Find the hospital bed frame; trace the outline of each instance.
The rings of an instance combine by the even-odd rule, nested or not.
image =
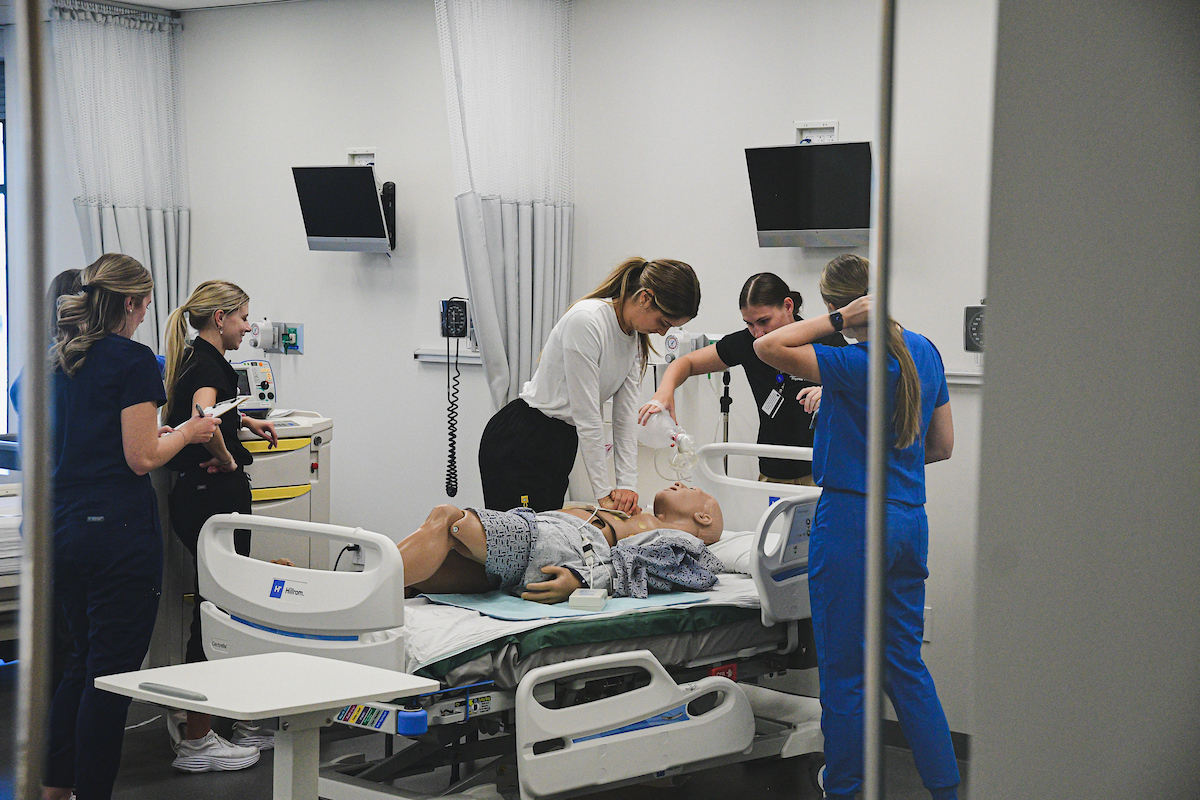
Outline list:
[[[716,766],[772,756],[810,756],[809,773],[815,784],[822,753],[819,701],[767,689],[746,681],[787,669],[787,654],[797,648],[797,621],[809,619],[806,542],[819,489],[731,478],[719,471],[727,455],[811,460],[810,449],[742,444],[702,446],[695,483],[719,498],[728,530],[755,529],[751,573],[761,600],[762,625],[786,625],[785,645],[709,657],[668,670],[648,651],[619,652],[537,667],[524,675],[515,690],[498,689],[490,683],[453,687],[398,704],[371,702],[348,706],[336,718],[351,728],[388,734],[385,758],[371,763],[350,756],[321,769],[319,795],[330,800],[413,798],[393,782],[440,766],[451,766],[450,786],[437,796],[450,797],[490,782],[506,797],[563,798],[658,778],[673,778]],[[212,658],[289,650],[405,671],[403,563],[395,544],[387,537],[357,528],[233,514],[211,517],[201,533],[198,559],[205,652]],[[235,529],[288,533],[361,548],[362,572],[316,571],[267,563],[238,555],[232,546]],[[463,779],[461,764],[487,763]],[[393,753],[394,737],[403,737],[408,746]]]

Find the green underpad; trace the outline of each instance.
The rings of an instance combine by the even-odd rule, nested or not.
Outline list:
[[[456,667],[509,645],[515,645],[519,661],[543,649],[654,636],[704,631],[726,624],[760,618],[760,609],[728,606],[708,606],[700,605],[656,610],[596,619],[569,619],[522,632],[501,637],[424,667],[415,673],[419,676],[439,680]]]

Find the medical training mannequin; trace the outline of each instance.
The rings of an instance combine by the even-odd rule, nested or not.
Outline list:
[[[584,534],[601,555],[622,540],[656,531],[681,531],[708,545],[719,540],[724,522],[717,500],[701,490],[676,483],[655,495],[653,511],[631,516],[594,507],[570,508],[536,514],[524,507],[507,512],[458,508],[447,504],[434,507],[423,525],[397,545],[404,560],[405,585],[427,593],[482,592],[501,587],[528,600],[546,603],[562,602],[576,589],[583,587],[587,569],[563,566],[563,550],[544,549],[538,539],[550,537],[543,527],[557,527],[569,547]],[[541,573],[547,580],[521,584],[521,579]],[[605,572],[596,583],[609,577]]]
[[[697,315],[700,299],[700,285],[690,265],[675,260],[631,258],[617,267],[598,288],[571,306],[553,327],[533,375],[516,398],[490,419],[481,438],[478,456],[486,508],[507,509],[525,505],[537,512],[562,507],[577,450],[581,452],[595,499],[601,507],[638,514],[636,429],[639,386],[647,362],[650,333],[664,334],[670,327],[680,325]],[[613,401],[612,422],[616,486],[610,482],[601,407],[610,397]]]
[[[867,398],[869,346],[868,321],[872,311],[866,259],[845,254],[829,262],[822,275],[821,292],[831,314],[788,325],[758,339],[754,349],[766,363],[823,385],[814,446],[813,474],[822,491],[810,536],[810,600],[819,671],[826,767],[824,789],[828,798],[851,798],[861,789],[863,774],[863,709]],[[924,784],[935,800],[955,799],[960,779],[947,721],[931,677],[920,656],[923,628],[924,582],[927,576],[928,524],[925,512],[925,464],[950,458],[953,447],[953,427],[943,363],[929,339],[902,328],[890,318],[887,323],[888,377],[887,540],[885,574],[885,684]],[[838,329],[859,342],[841,349],[810,344]]]
[[[739,297],[739,309],[747,327],[723,337],[716,343],[678,358],[667,367],[653,399],[639,410],[639,422],[643,424],[661,408],[675,420],[674,391],[691,376],[724,371],[737,364],[742,366],[758,407],[759,427],[757,442],[763,444],[812,447],[812,410],[798,401],[798,392],[816,385],[763,363],[754,352],[753,342],[763,335],[800,319],[801,295],[791,290],[783,280],[773,273],[765,272],[751,276],[742,287]],[[811,468],[808,462],[788,459],[759,458],[760,481],[812,485]],[[839,332],[821,339],[819,343],[831,346],[844,346],[846,342]]]
[[[197,286],[188,299],[170,314],[166,326],[166,387],[168,399],[162,413],[165,424],[174,424],[199,408],[208,408],[238,395],[237,376],[224,354],[239,347],[249,329],[249,296],[235,284],[221,280],[208,280]],[[216,434],[206,443],[183,449],[168,465],[176,477],[168,499],[173,533],[196,560],[199,531],[208,517],[220,513],[251,513],[251,489],[244,468],[253,458],[237,436],[243,426],[273,446],[278,443],[273,423],[242,416],[234,410],[223,414]],[[260,749],[273,748],[273,738],[241,721],[235,722],[232,743],[212,731],[209,714],[173,711],[168,716],[168,727],[176,754],[173,767],[188,772],[243,769],[257,762]],[[193,663],[206,660],[201,642],[200,597],[196,597],[184,662]],[[250,555],[250,532],[235,530],[235,550],[242,555]],[[188,324],[198,332],[191,344],[186,341]]]
[[[166,398],[153,351],[130,338],[146,315],[154,283],[148,270],[127,255],[105,254],[80,273],[78,291],[59,300],[57,340],[51,351],[54,511],[54,595],[65,616],[75,644],[51,706],[43,787],[44,800],[105,800],[110,797],[119,766],[129,698],[96,689],[95,678],[139,669],[148,649],[161,591],[163,552],[156,498],[149,475],[187,445],[210,440],[219,421],[211,417],[191,416],[175,428],[159,428],[156,409]]]

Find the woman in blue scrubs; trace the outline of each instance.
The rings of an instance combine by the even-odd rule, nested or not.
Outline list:
[[[868,349],[868,261],[857,256],[842,255],[825,266],[820,289],[830,313],[783,327],[756,340],[755,351],[765,363],[823,386],[814,445],[813,475],[823,490],[816,512],[810,540],[810,596],[819,670],[826,758],[825,791],[828,798],[851,798],[861,789],[863,774],[863,707]],[[953,428],[943,362],[933,343],[889,320],[887,338],[889,426],[886,515],[887,535],[885,578],[885,689],[892,701],[923,782],[935,800],[956,799],[959,774],[945,715],[920,651],[923,631],[924,582],[927,577],[928,525],[925,510],[925,464],[949,458],[953,448]],[[811,343],[837,330],[858,343],[839,349]]]
[[[158,426],[157,408],[166,398],[154,352],[130,338],[145,316],[154,282],[146,269],[129,255],[106,254],[80,273],[78,292],[60,299],[57,337],[50,354],[53,391],[53,442],[55,591],[75,644],[52,703],[43,786],[43,800],[67,800],[73,791],[79,800],[109,799],[118,768],[129,699],[94,688],[95,677],[139,669],[149,646],[160,594],[163,557],[157,503],[148,472],[165,464],[187,444],[209,441],[220,420],[195,416],[173,429]]]

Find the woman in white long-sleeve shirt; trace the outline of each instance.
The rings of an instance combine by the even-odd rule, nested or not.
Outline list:
[[[696,315],[700,300],[699,283],[691,266],[677,260],[631,258],[617,267],[599,287],[571,307],[555,325],[542,352],[536,372],[517,397],[490,419],[480,442],[479,461],[486,508],[504,510],[525,505],[538,512],[562,507],[577,450],[581,451],[596,501],[603,507],[638,514],[636,433],[639,385],[647,361],[650,333],[665,334],[668,328],[684,324]],[[616,486],[609,479],[601,405],[613,398],[613,444]]]

